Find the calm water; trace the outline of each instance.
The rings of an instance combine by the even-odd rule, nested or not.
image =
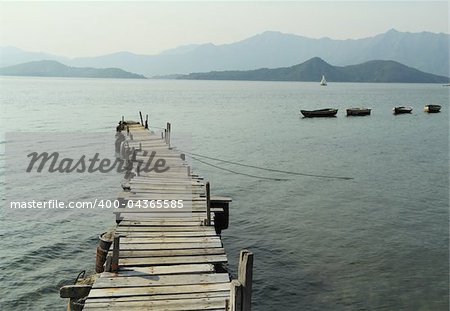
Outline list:
[[[58,131],[105,132],[114,134],[114,126],[123,114],[128,119],[137,119],[139,109],[150,115],[150,125],[161,127],[168,121],[172,122],[173,135],[192,134],[192,149],[198,153],[253,165],[306,173],[351,176],[352,181],[285,175],[234,167],[228,164],[212,162],[227,168],[265,177],[282,177],[290,180],[274,181],[246,177],[218,170],[200,163],[194,163],[195,170],[211,181],[213,193],[232,196],[230,227],[222,236],[229,255],[231,270],[235,273],[239,249],[250,248],[255,254],[253,310],[448,310],[449,274],[448,248],[449,130],[449,89],[438,85],[368,84],[331,84],[325,88],[315,83],[169,81],[33,78],[1,78],[2,133],[17,131],[54,132]],[[45,214],[44,217],[25,216],[20,219],[0,218],[0,310],[62,310],[67,302],[59,298],[58,290],[61,285],[71,283],[80,270],[94,270],[97,235],[114,224],[112,215],[93,211],[86,217],[64,211]],[[90,178],[81,187],[62,183],[56,176],[46,190],[49,196],[64,191],[79,199],[90,199],[101,193],[113,199],[119,189],[120,177],[107,179]],[[299,108],[312,109],[330,106],[340,108],[338,117],[333,119],[303,119],[299,117]],[[372,117],[348,118],[343,115],[345,107],[362,105],[373,107]],[[415,108],[412,115],[392,116],[392,106],[410,105]],[[425,103],[442,104],[443,113],[430,115],[422,112]],[[2,201],[7,189],[2,169]],[[184,147],[185,141],[180,140],[177,145]],[[2,134],[1,145],[5,148],[5,140]]]

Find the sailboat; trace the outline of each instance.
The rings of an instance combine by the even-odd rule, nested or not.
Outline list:
[[[322,75],[322,80],[321,78],[320,85],[323,86],[327,86],[327,82],[324,75]]]

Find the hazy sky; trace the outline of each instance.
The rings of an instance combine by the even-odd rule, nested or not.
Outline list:
[[[308,2],[304,1],[282,2],[283,1],[249,2],[232,1],[224,2],[215,1],[201,2],[153,2],[148,1],[132,2],[67,2],[63,1],[45,2],[10,2],[0,1],[0,38],[2,46],[13,46],[32,51],[42,51],[71,57],[80,56],[93,56],[125,50],[141,54],[155,54],[167,49],[186,44],[211,42],[215,44],[231,43],[268,30],[273,30],[316,38],[327,37],[338,39],[360,38],[382,33],[392,28],[402,31],[420,32],[425,31],[448,33],[449,22],[448,18],[449,8],[447,1],[436,2],[422,1],[359,1],[355,2],[323,1]]]

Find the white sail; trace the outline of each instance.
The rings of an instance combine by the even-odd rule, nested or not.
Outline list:
[[[322,78],[320,82],[320,85],[325,86],[327,85],[327,82],[324,75],[322,75]]]

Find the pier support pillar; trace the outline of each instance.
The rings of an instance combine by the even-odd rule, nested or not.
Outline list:
[[[240,255],[238,276],[238,280],[242,285],[243,289],[242,300],[242,311],[251,311],[252,288],[253,270],[253,253],[247,250],[241,250]]]
[[[111,264],[111,272],[117,272],[119,268],[119,258],[120,240],[120,236],[119,234],[115,234],[114,238],[113,247],[113,252]]]

